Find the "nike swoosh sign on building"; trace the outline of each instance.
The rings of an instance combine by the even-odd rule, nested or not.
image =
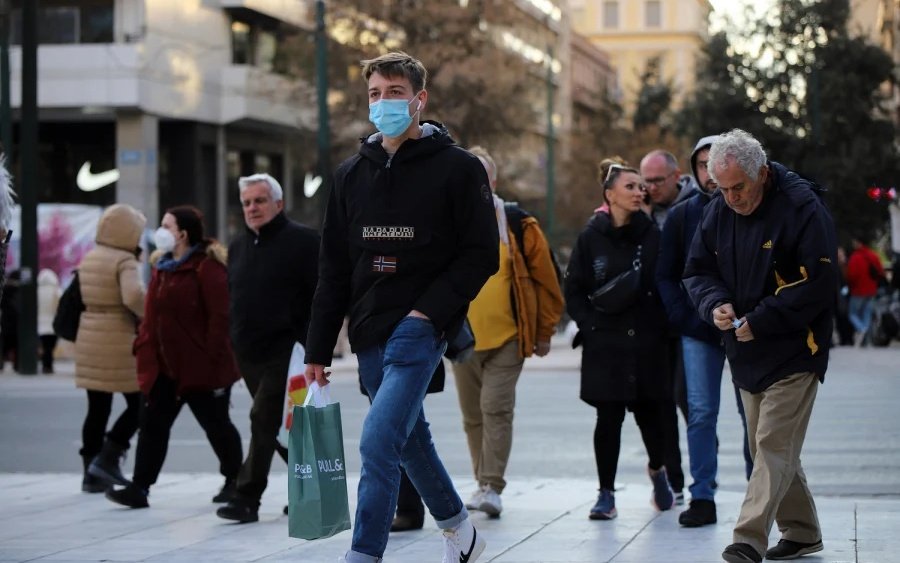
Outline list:
[[[91,163],[88,161],[82,165],[77,174],[76,179],[76,183],[79,189],[86,192],[92,192],[100,189],[118,181],[120,177],[120,172],[116,169],[94,174],[90,169]]]

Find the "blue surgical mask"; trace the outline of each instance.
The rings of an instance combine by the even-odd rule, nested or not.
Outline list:
[[[398,137],[403,134],[409,126],[413,118],[409,113],[408,106],[416,97],[410,100],[400,99],[382,99],[370,104],[369,119],[382,134],[388,137]],[[417,114],[422,106],[420,100],[415,113]]]

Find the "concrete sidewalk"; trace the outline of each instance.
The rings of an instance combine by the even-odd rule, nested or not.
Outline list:
[[[349,546],[350,532],[312,542],[288,538],[288,518],[281,513],[287,497],[287,473],[273,473],[260,511],[260,523],[239,525],[216,518],[210,499],[221,485],[221,476],[210,474],[164,474],[150,495],[151,508],[133,511],[113,504],[102,496],[79,493],[80,474],[0,474],[0,561],[159,561],[182,562],[213,561],[278,561],[334,563]],[[676,520],[681,507],[660,514],[649,507],[650,486],[627,485],[617,493],[618,519],[607,522],[587,520],[596,486],[594,480],[534,479],[512,481],[504,494],[505,511],[499,520],[475,512],[472,519],[487,540],[487,549],[479,562],[599,563],[678,562],[688,563],[719,562],[722,548],[731,542],[731,533],[743,495],[724,491],[718,496],[719,524],[697,529],[681,529]],[[899,500],[820,498],[818,504],[826,550],[803,561],[881,563],[900,561],[900,537],[896,534],[900,515]],[[392,534],[385,557],[386,562],[438,562],[441,557],[441,534],[430,520],[423,531]],[[475,486],[468,478],[456,479],[465,499]],[[349,476],[351,515],[355,505],[357,475]],[[771,542],[777,541],[778,531],[774,530]]]

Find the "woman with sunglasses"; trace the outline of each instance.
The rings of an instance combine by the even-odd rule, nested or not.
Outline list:
[[[654,284],[654,275],[660,232],[641,208],[644,196],[638,171],[609,159],[601,163],[602,191],[605,205],[596,212],[579,236],[570,258],[565,284],[566,309],[580,329],[575,341],[582,343],[581,389],[579,398],[597,409],[594,445],[600,485],[599,498],[589,514],[590,519],[608,520],[616,517],[614,486],[620,449],[621,429],[626,411],[633,412],[649,457],[648,471],[653,487],[651,502],[659,510],[669,510],[675,501],[663,464],[663,435],[657,402],[665,398],[665,345],[666,318]]]

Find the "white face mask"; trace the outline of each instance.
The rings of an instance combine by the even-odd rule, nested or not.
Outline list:
[[[175,248],[176,243],[174,235],[167,229],[163,227],[159,227],[154,234],[154,243],[157,249],[163,252],[170,252]]]

